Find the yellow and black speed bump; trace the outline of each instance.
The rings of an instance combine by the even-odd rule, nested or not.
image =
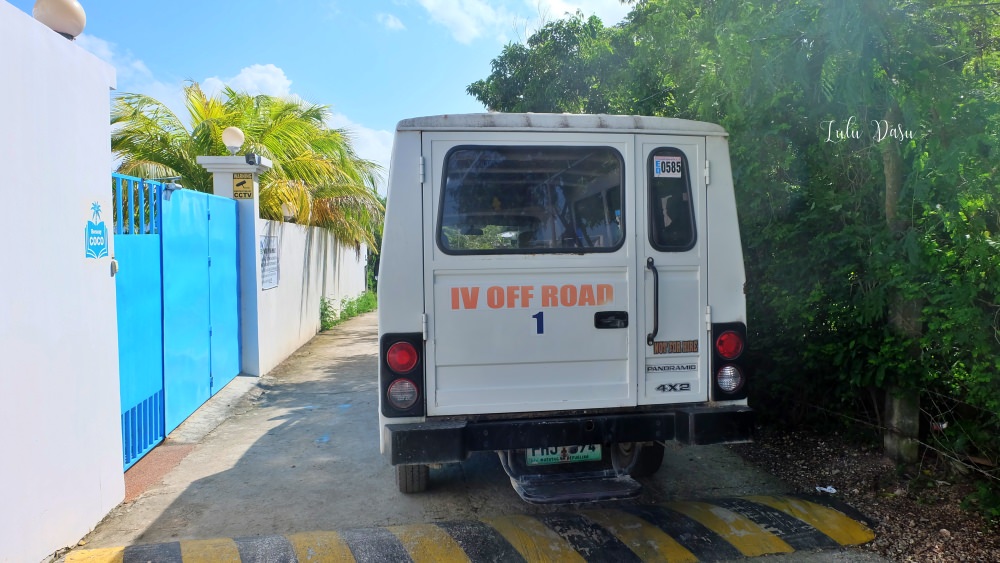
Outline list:
[[[661,505],[632,505],[611,509],[592,509],[531,515],[512,515],[475,520],[272,536],[183,541],[151,545],[72,551],[66,557],[66,563],[130,563],[231,562],[235,563],[318,562],[536,562],[547,561],[570,562],[606,561],[625,562],[707,562],[862,544],[875,539],[868,522],[853,510],[826,497],[804,496],[751,496],[747,497],[673,502]]]

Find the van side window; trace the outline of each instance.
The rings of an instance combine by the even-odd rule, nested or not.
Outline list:
[[[655,249],[667,252],[680,252],[689,250],[694,247],[696,240],[695,220],[690,185],[689,165],[683,152],[675,148],[664,148],[655,149],[650,155],[647,167],[649,192],[648,197],[650,242]]]
[[[623,198],[624,167],[620,154],[610,147],[514,146],[461,146],[451,150],[445,157],[442,192],[437,234],[439,247],[448,254],[527,254],[551,252],[571,253],[610,252],[620,247],[624,239],[622,210]]]

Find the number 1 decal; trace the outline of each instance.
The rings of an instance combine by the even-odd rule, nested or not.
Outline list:
[[[543,312],[539,312],[531,317],[536,319],[536,334],[544,334],[544,321]]]

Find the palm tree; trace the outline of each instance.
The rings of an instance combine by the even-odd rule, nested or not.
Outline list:
[[[199,155],[229,155],[221,139],[221,132],[228,126],[238,126],[246,135],[244,149],[271,159],[274,167],[260,176],[260,214],[262,218],[279,220],[290,210],[296,223],[325,227],[341,242],[359,250],[362,243],[375,250],[377,242],[376,235],[385,214],[376,189],[381,167],[356,155],[346,131],[327,127],[328,106],[310,104],[298,99],[260,95],[254,96],[226,87],[220,97],[206,95],[196,82],[185,86],[185,99],[190,128],[164,104],[146,95],[124,93],[114,99],[112,110],[112,149],[121,162],[117,172],[146,178],[179,177],[184,187],[211,193],[212,176],[195,161]]]

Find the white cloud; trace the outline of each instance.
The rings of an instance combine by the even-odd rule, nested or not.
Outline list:
[[[585,16],[597,15],[607,27],[618,23],[630,12],[631,6],[612,0],[524,0],[526,5],[537,10],[539,17],[543,22],[561,19],[568,14],[574,14],[578,10],[582,11]]]
[[[382,167],[382,179],[379,189],[384,195],[393,140],[393,132],[385,130],[375,130],[354,122],[343,114],[335,113],[330,116],[327,123],[332,128],[343,129],[348,132],[351,143],[359,157],[376,162]]]
[[[116,44],[92,35],[83,34],[75,39],[77,44],[114,67],[116,71],[118,92],[144,94],[150,96],[164,104],[183,121],[187,121],[187,116],[181,84],[171,84],[157,80],[143,61],[137,58],[128,50],[121,50]]]
[[[512,32],[523,40],[545,23],[563,18],[580,10],[585,16],[596,15],[608,26],[616,24],[629,12],[630,7],[615,0],[418,0],[419,4],[427,11],[433,21],[447,28],[455,40],[464,44],[469,44],[483,36],[489,36],[504,44],[508,41],[508,35]]]
[[[341,10],[337,2],[330,1],[326,6],[326,17],[332,20],[336,20],[341,13]]]
[[[76,38],[76,43],[102,60],[115,67],[118,81],[120,83],[128,83],[138,80],[148,80],[152,79],[152,74],[144,63],[127,50],[123,51],[119,49],[117,45],[113,43],[92,35],[83,34]]]
[[[102,60],[110,64],[114,65],[116,56],[114,52],[113,44],[92,35],[82,34],[75,39],[77,45],[90,52]]]
[[[503,6],[494,8],[488,0],[418,0],[419,4],[426,10],[434,21],[448,28],[455,40],[464,44],[469,44],[474,40],[486,34],[502,36],[502,31],[513,25],[518,18]]]
[[[376,15],[377,21],[387,29],[391,31],[400,31],[406,29],[404,25],[399,18],[394,15],[385,13],[380,13]]]
[[[272,64],[254,64],[241,70],[236,76],[229,78],[209,77],[202,81],[201,85],[204,92],[209,95],[215,95],[221,92],[224,86],[229,86],[238,91],[244,91],[252,95],[263,94],[267,95],[285,97],[290,95],[291,80],[288,79],[282,69]]]

